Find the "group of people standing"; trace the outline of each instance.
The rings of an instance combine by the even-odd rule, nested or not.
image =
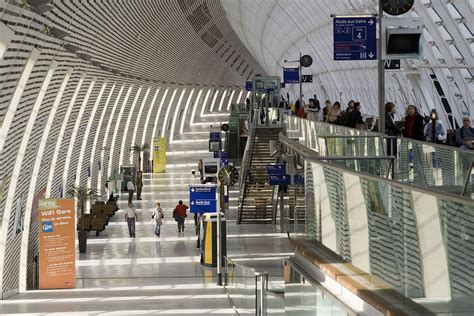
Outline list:
[[[474,149],[474,128],[471,127],[471,119],[468,115],[463,117],[463,125],[456,130],[452,140],[448,139],[448,132],[442,121],[438,117],[436,110],[432,110],[429,116],[422,116],[415,105],[411,105],[407,106],[405,114],[401,122],[396,122],[394,117],[396,106],[392,101],[385,104],[385,123],[386,121],[385,133],[389,136],[403,137],[418,140],[456,146],[465,149]],[[377,124],[372,127],[370,122],[364,121],[361,109],[361,103],[353,100],[349,101],[345,110],[341,110],[341,104],[337,101],[333,103],[329,100],[326,100],[324,106],[320,112],[320,104],[315,95],[307,104],[298,100],[294,103],[288,104],[292,114],[306,119],[308,109],[314,109],[317,113],[321,112],[321,118],[323,122],[364,130],[372,129],[377,132]],[[396,154],[395,138],[388,141],[387,152],[389,155]]]

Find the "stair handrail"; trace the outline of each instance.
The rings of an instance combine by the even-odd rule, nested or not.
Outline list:
[[[248,176],[250,169],[252,160],[252,156],[255,139],[255,135],[257,123],[257,119],[259,116],[259,108],[253,110],[254,114],[250,116],[249,133],[244,151],[243,157],[240,170],[239,189],[239,204],[238,219],[238,223],[240,223],[243,209],[243,202],[245,198],[245,192],[247,181]]]

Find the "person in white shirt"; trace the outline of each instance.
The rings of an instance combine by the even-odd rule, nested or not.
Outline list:
[[[156,202],[156,206],[152,213],[152,220],[155,224],[154,238],[159,238],[160,236],[161,225],[163,224],[163,220],[164,214],[159,202]]]
[[[130,201],[127,208],[124,211],[125,217],[125,221],[127,222],[130,238],[135,238],[135,226],[136,220],[138,223],[138,218],[137,213],[133,206],[133,205]]]
[[[131,179],[127,182],[127,189],[129,193],[129,197],[128,202],[129,204],[132,203],[133,196],[135,188],[135,187]]]

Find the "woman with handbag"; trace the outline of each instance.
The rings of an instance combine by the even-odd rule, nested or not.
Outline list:
[[[152,220],[155,224],[154,237],[155,239],[160,237],[161,225],[162,227],[163,222],[164,214],[159,202],[156,202],[156,208],[153,210],[152,215]]]

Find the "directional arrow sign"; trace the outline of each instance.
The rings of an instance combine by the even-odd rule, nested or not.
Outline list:
[[[282,175],[286,174],[286,165],[284,164],[278,164],[274,165],[267,165],[267,173],[270,175]]]
[[[347,60],[374,60],[377,58],[376,41],[376,17],[351,17],[339,18],[335,17],[333,21],[334,49],[334,60],[338,61]]]
[[[291,176],[289,175],[269,175],[269,184],[272,185],[290,185],[291,181]]]
[[[216,212],[216,185],[189,185],[190,199],[190,211],[193,213],[197,213]]]

